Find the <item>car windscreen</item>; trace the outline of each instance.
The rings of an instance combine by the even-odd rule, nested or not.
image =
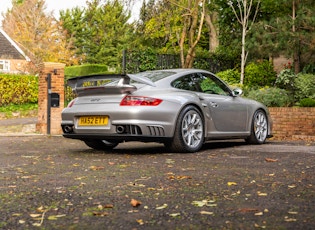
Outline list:
[[[160,80],[166,77],[176,74],[175,72],[169,71],[149,71],[145,72],[141,72],[133,75],[135,75],[141,77],[145,77],[149,79],[153,82],[159,81]]]

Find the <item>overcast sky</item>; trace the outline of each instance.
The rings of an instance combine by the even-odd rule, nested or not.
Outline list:
[[[56,18],[57,17],[59,16],[59,11],[62,10],[69,8],[69,9],[73,8],[77,6],[82,7],[82,6],[86,6],[86,0],[46,0],[46,3],[47,9],[49,12],[53,11]],[[11,5],[12,0],[0,0],[0,25],[3,18],[2,15],[3,12],[4,14],[7,10],[7,9],[12,7],[12,3]],[[134,7],[133,8],[134,11],[139,11],[139,9],[141,6],[142,0],[135,0],[134,2],[136,3]]]

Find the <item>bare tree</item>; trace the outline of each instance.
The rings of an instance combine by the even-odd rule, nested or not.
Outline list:
[[[235,9],[237,8],[233,5],[233,1],[229,1],[229,4],[233,11],[239,23],[241,24],[242,28],[242,39],[241,46],[242,50],[241,57],[241,75],[240,84],[244,84],[244,75],[246,62],[247,60],[248,52],[246,52],[246,36],[247,34],[250,30],[252,26],[255,21],[259,8],[260,4],[260,0],[258,0],[254,14],[253,18],[254,19],[250,20],[250,15],[252,14],[253,6],[253,0],[237,0],[237,6],[238,10]]]

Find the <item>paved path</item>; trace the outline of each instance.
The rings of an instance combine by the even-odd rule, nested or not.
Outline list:
[[[0,120],[0,136],[10,135],[15,134],[20,134],[18,135],[25,134],[32,134],[36,133],[36,129],[37,117],[30,117],[26,118],[20,118],[6,119]]]

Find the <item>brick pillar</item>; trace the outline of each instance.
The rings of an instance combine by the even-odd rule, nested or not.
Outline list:
[[[48,94],[47,75],[51,73],[51,93],[58,93],[60,96],[60,102],[59,107],[51,107],[50,130],[50,135],[57,135],[62,134],[61,123],[61,113],[64,107],[64,72],[65,64],[59,63],[48,62],[44,62],[41,67],[41,70],[39,78],[39,82],[38,105],[38,120],[36,126],[36,131],[43,134],[47,134],[47,121],[48,113],[47,115],[48,103]]]

